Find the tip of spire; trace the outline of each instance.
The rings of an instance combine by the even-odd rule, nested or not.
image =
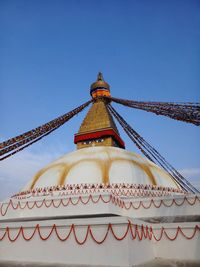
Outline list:
[[[97,81],[101,80],[101,81],[105,80],[103,78],[103,76],[102,72],[99,72],[97,77]]]

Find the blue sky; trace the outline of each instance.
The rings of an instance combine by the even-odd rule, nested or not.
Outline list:
[[[1,103],[0,107],[1,117],[0,136],[1,140],[12,137],[42,124],[74,108],[89,99],[89,86],[96,78],[98,71],[102,71],[105,79],[111,86],[111,92],[113,96],[127,99],[150,101],[187,101],[199,102],[200,96],[199,86],[200,82],[200,2],[192,0],[164,1],[93,0],[75,1],[38,0],[22,1],[0,0],[0,95]],[[137,131],[149,142],[175,167],[197,186],[199,186],[200,176],[199,128],[195,126],[141,111],[130,109],[114,104],[117,109],[132,126]],[[41,142],[2,163],[0,167],[0,198],[4,198],[18,190],[27,182],[36,170],[60,155],[74,150],[73,137],[86,113],[84,112]],[[128,150],[139,152],[136,148],[122,132],[121,134]]]

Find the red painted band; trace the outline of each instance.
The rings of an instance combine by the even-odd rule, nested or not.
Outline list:
[[[76,134],[74,137],[74,143],[77,144],[79,142],[88,140],[95,139],[108,136],[112,136],[121,148],[125,148],[125,145],[123,141],[116,132],[112,129],[107,129],[109,130],[103,130],[95,132],[83,134]]]

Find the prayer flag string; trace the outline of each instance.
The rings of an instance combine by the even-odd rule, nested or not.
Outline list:
[[[181,121],[194,124],[195,125],[199,126],[200,124],[200,103],[186,102],[187,103],[175,102],[151,102],[137,101],[122,99],[112,97],[108,98],[112,101],[122,105],[137,109],[145,110],[145,111],[154,113],[157,115],[161,115],[166,116],[172,119]]]
[[[166,171],[168,172],[181,187],[182,188],[188,192],[188,191],[194,193],[199,193],[199,191],[182,176],[172,165],[167,162],[163,156],[161,156],[159,152],[155,149],[129,125],[119,114],[109,103],[108,105],[108,109],[111,113],[117,120],[130,138],[136,145],[147,158],[155,163],[156,162]]]
[[[45,124],[25,133],[10,139],[1,143],[0,144],[0,156],[4,157],[0,157],[0,161],[5,159],[13,155],[27,147],[38,141],[52,132],[58,128],[73,117],[80,112],[89,105],[92,101],[93,100],[90,100],[80,106],[65,114]]]

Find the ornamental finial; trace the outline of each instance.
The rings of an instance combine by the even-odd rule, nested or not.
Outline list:
[[[97,81],[102,80],[100,81],[104,81],[102,72],[99,72],[97,77]]]
[[[110,88],[108,83],[104,81],[103,76],[101,72],[99,72],[97,76],[97,78],[96,82],[92,83],[91,87],[90,88],[90,95],[91,95],[93,99],[99,97],[105,96],[110,97],[110,91],[109,87]]]

